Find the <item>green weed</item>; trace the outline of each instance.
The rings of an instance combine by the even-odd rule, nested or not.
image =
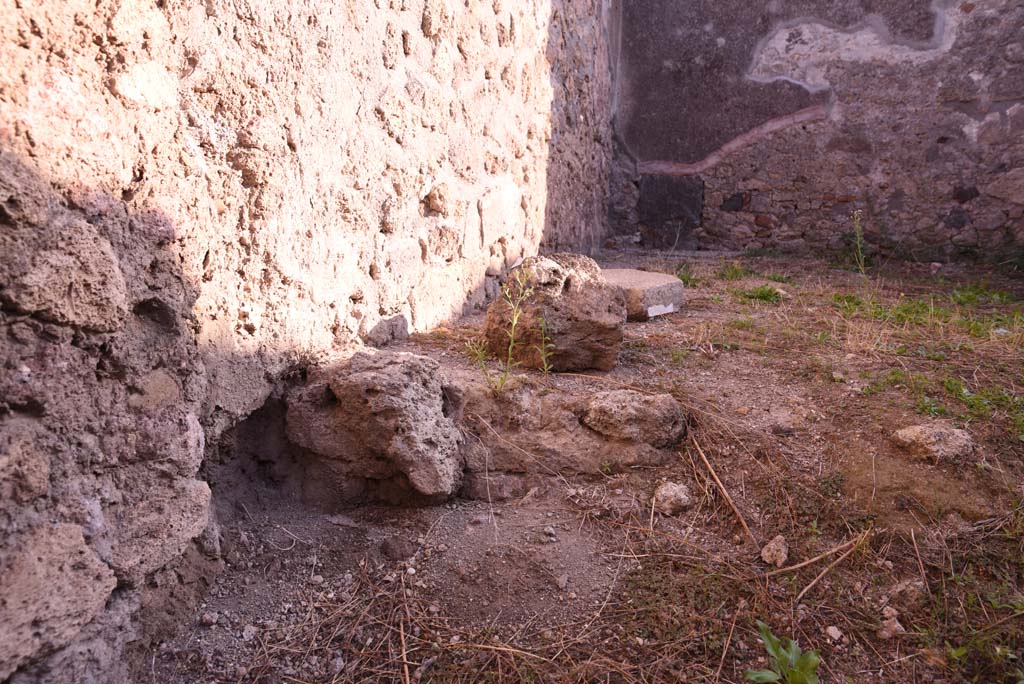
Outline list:
[[[851,254],[854,264],[861,275],[866,275],[866,271],[867,261],[864,250],[864,233],[862,221],[863,215],[862,210],[857,210],[852,213],[853,231],[854,229],[851,248]]]
[[[851,316],[863,308],[864,302],[859,296],[850,294],[841,294],[837,293],[833,295],[833,305],[841,311],[846,316]]]
[[[726,326],[732,329],[744,331],[753,331],[756,327],[756,322],[751,318],[745,317],[731,320],[726,323]]]
[[[682,281],[685,286],[690,288],[697,287],[700,281],[693,273],[689,264],[683,264],[676,272],[677,277]]]
[[[734,295],[743,300],[752,301],[759,301],[773,304],[777,304],[782,301],[782,296],[778,290],[772,286],[767,285],[763,285],[752,290],[739,290],[731,291]]]
[[[1015,299],[1011,294],[1004,291],[990,289],[983,285],[976,283],[971,283],[955,288],[950,294],[950,301],[961,306],[974,306],[986,304],[1000,305],[1013,303]]]
[[[680,365],[688,358],[690,354],[690,350],[686,349],[673,349],[670,353],[671,362],[675,365]]]
[[[943,406],[934,398],[930,396],[922,394],[919,398],[915,405],[915,409],[919,414],[935,417],[947,415],[947,409]]]
[[[492,390],[499,391],[503,390],[514,369],[520,365],[516,358],[516,351],[520,344],[518,336],[520,321],[524,312],[523,305],[533,293],[533,288],[529,284],[529,278],[523,269],[516,269],[502,288],[502,297],[510,308],[510,316],[505,332],[508,339],[508,344],[504,356],[499,358],[500,370],[497,374],[492,373],[487,363],[489,354],[485,344],[477,339],[466,343],[466,352],[470,359],[482,372],[488,385]],[[544,372],[550,372],[549,354],[552,347],[542,319],[541,323],[542,343],[538,348],[542,359]]]
[[[757,623],[762,643],[769,656],[770,669],[746,670],[744,679],[755,684],[775,683],[788,684],[818,684],[820,680],[817,674],[820,658],[818,652],[814,650],[803,652],[797,642],[791,639],[778,639],[764,622],[758,621]]]
[[[554,346],[548,333],[545,321],[543,317],[540,320],[541,343],[535,347],[541,359],[541,370],[546,375],[550,374],[553,368],[551,361],[552,353]]]
[[[716,274],[719,279],[727,281],[735,281],[740,280],[753,274],[753,272],[743,266],[740,262],[734,260],[727,262],[723,261]]]

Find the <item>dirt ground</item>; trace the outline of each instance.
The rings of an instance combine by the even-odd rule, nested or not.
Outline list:
[[[612,253],[602,262],[679,274],[690,288],[685,311],[628,327],[619,366],[608,374],[545,376],[551,387],[633,388],[673,394],[690,413],[689,435],[673,466],[608,472],[598,479],[552,479],[520,499],[490,503],[457,500],[428,508],[366,506],[329,515],[304,508],[266,485],[245,501],[222,504],[227,565],[191,621],[155,653],[137,681],[168,682],[743,682],[745,670],[769,665],[757,631],[757,620],[822,656],[818,672],[824,682],[1024,682],[1024,281],[1018,272],[952,265],[890,264],[870,268],[865,274],[821,260]],[[891,441],[895,429],[944,420],[967,430],[979,446],[971,457],[938,464],[909,456]],[[464,343],[482,334],[481,317],[397,345],[469,369]],[[650,493],[661,479],[689,484],[697,503],[679,516],[664,517],[651,511]],[[781,534],[790,548],[782,571],[763,563],[760,547]]]

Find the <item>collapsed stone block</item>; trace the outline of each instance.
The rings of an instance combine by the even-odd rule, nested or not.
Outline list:
[[[669,394],[649,395],[631,390],[615,390],[595,394],[586,406],[580,420],[582,424],[610,438],[650,444],[657,448],[667,448],[676,445],[686,432],[686,418],[681,406]]]
[[[625,299],[628,319],[634,321],[645,321],[650,318],[680,311],[684,302],[685,286],[678,277],[667,274],[629,269],[603,269],[602,274],[609,283],[621,290]]]
[[[472,498],[503,498],[506,491],[521,494],[532,477],[558,475],[600,475],[640,465],[660,465],[672,458],[672,449],[685,432],[685,417],[681,406],[669,395],[651,395],[627,390],[593,393],[588,390],[551,392],[526,382],[496,394],[467,371],[465,376],[457,376],[465,402],[465,426],[477,436],[466,444],[467,487],[462,493]],[[507,475],[518,476],[510,480]]]
[[[461,396],[458,390],[446,383],[435,360],[413,354],[381,351],[361,351],[341,366],[321,370],[302,388],[289,396],[287,418],[287,435],[292,442],[335,464],[339,470],[349,476],[380,480],[403,474],[417,492],[429,496],[448,496],[456,491],[461,481],[462,467],[461,447],[463,439],[457,423],[461,409]]]
[[[542,350],[547,350],[547,361],[552,371],[566,371],[590,369],[609,370],[615,366],[622,341],[626,310],[622,293],[605,280],[597,263],[585,256],[574,254],[530,257],[510,273],[503,295],[498,297],[488,309],[485,333],[487,345],[492,354],[503,359],[507,357],[513,309],[513,302],[522,295],[513,359],[524,367],[539,369],[545,365]]]

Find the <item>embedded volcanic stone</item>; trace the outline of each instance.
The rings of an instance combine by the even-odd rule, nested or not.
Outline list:
[[[547,345],[549,366],[556,372],[587,369],[610,370],[615,366],[623,337],[623,325],[626,319],[625,301],[621,292],[605,280],[597,263],[587,257],[576,254],[556,254],[528,258],[510,273],[504,292],[516,297],[521,281],[530,294],[520,304],[521,311],[516,328],[516,344],[513,359],[525,367],[539,369],[545,366],[541,351]],[[485,333],[488,348],[496,357],[505,358],[508,351],[510,325],[514,308],[506,296],[499,296],[488,309]]]
[[[975,445],[969,433],[942,422],[937,422],[906,427],[893,433],[893,441],[903,449],[920,458],[937,462],[950,462],[960,460],[971,455],[975,449]]]
[[[50,653],[71,641],[83,626],[101,612],[116,583],[114,574],[85,542],[80,526],[62,523],[53,526],[45,525],[35,529],[24,538],[19,548],[0,568],[0,680],[4,680],[33,654]]]
[[[595,394],[588,404],[580,420],[582,424],[610,438],[646,443],[657,448],[664,448],[676,445],[684,434],[686,428],[685,415],[681,407],[671,395],[649,395],[630,390],[615,390]]]
[[[674,400],[667,396],[650,397],[638,392],[603,392],[594,394],[590,387],[568,388],[553,392],[534,374],[496,394],[481,379],[478,369],[452,371],[452,378],[459,383],[464,403],[464,430],[475,437],[467,440],[464,449],[467,475],[463,495],[473,498],[492,499],[523,495],[537,483],[536,476],[547,477],[556,473],[566,475],[597,475],[623,471],[638,466],[658,466],[677,459],[676,451],[670,447],[680,436],[683,423]]]
[[[626,303],[628,319],[634,321],[644,321],[650,318],[679,311],[684,303],[685,287],[678,277],[666,274],[629,269],[602,269],[602,274],[610,284],[619,288],[623,293]]]
[[[997,177],[985,187],[985,192],[989,195],[1018,204],[1024,204],[1024,168],[1015,168],[1008,172]]]
[[[461,393],[443,382],[437,362],[426,357],[405,353],[378,351],[357,352],[346,365],[318,371],[306,386],[289,396],[287,418],[287,435],[292,442],[338,464],[347,475],[372,479],[387,479],[400,473],[405,475],[414,489],[427,496],[450,495],[458,488],[462,476],[461,433],[457,425],[462,404]]]

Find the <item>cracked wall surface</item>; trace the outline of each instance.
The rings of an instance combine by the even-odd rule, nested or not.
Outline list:
[[[219,539],[201,466],[206,445],[261,405],[295,367],[359,340],[375,343],[435,326],[492,296],[506,267],[545,246],[590,251],[604,232],[610,135],[610,84],[605,3],[600,0],[491,0],[472,4],[447,0],[208,0],[0,0],[0,357],[0,682],[116,682],[175,612],[202,591],[201,576],[216,568]]]
[[[915,259],[941,259],[961,256],[1012,259],[1024,248],[1024,199],[1019,176],[1024,160],[1024,41],[1024,5],[1019,0],[884,2],[775,1],[768,3],[695,3],[685,11],[674,3],[652,0],[624,7],[615,98],[616,157],[611,186],[612,229],[648,245],[793,251],[844,250],[851,230],[850,214],[864,211],[869,248],[884,254]],[[646,212],[670,186],[672,196],[694,198],[681,210]],[[661,188],[650,198],[644,188]]]

